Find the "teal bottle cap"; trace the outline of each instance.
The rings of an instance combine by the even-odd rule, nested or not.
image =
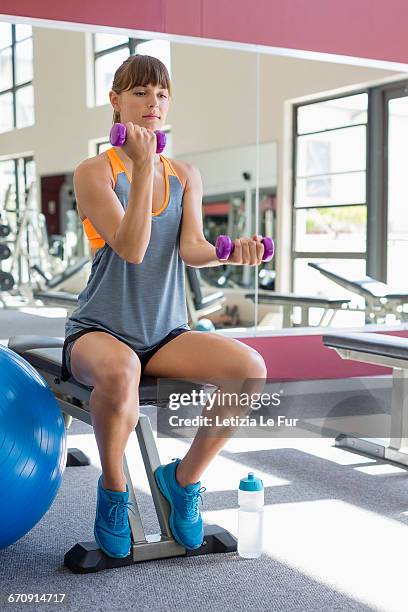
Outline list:
[[[260,491],[264,489],[262,480],[254,475],[251,471],[246,478],[242,478],[240,481],[239,489],[245,491]]]

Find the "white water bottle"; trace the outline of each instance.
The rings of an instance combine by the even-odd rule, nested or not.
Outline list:
[[[264,489],[262,480],[256,477],[251,471],[246,478],[241,479],[238,491],[238,502],[239,506],[238,519],[238,544],[237,549],[240,556],[246,558],[258,558],[262,553],[263,537],[264,495]]]

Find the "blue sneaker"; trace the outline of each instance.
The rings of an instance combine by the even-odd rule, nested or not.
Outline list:
[[[161,492],[170,504],[170,515],[169,522],[172,533],[177,542],[187,549],[194,549],[198,548],[202,545],[204,534],[202,519],[198,507],[198,499],[202,499],[201,494],[206,490],[205,486],[200,488],[201,483],[190,484],[184,488],[179,485],[176,479],[175,475],[180,459],[176,459],[171,463],[157,467],[154,475],[158,486]]]
[[[126,484],[126,492],[114,491],[102,488],[102,474],[98,481],[98,491],[96,511],[96,516],[94,528],[94,536],[97,543],[103,552],[110,557],[119,558],[123,558],[129,555],[131,546],[131,534],[128,515],[128,510],[134,513],[131,507],[132,503],[128,501],[129,495],[129,490]]]

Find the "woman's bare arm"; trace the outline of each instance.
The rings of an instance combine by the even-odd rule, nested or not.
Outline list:
[[[125,212],[115,192],[107,160],[101,156],[86,160],[77,167],[74,174],[74,186],[77,203],[81,211],[89,220],[94,228],[119,256],[130,263],[141,263],[149,243],[151,232],[154,167],[151,163],[142,167],[133,169],[131,186],[127,208]]]

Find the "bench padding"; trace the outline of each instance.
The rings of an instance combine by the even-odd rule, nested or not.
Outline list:
[[[388,300],[394,300],[401,301],[408,300],[408,291],[404,290],[397,290],[384,283],[365,275],[364,276],[346,277],[338,273],[334,267],[326,264],[321,264],[314,262],[309,262],[308,265],[342,286],[363,296],[374,298],[385,298]]]
[[[32,365],[35,369],[44,371],[58,378],[61,376],[62,352],[64,338],[58,337],[28,336],[18,336],[10,338],[8,344],[9,348],[21,356]],[[139,387],[139,399],[141,403],[157,399],[157,377],[142,376]],[[69,379],[76,385],[85,389],[93,389],[73,379]]]
[[[293,304],[294,306],[303,304],[312,306],[329,308],[340,307],[344,304],[348,304],[351,300],[347,298],[330,298],[326,296],[313,296],[290,293],[286,294],[273,292],[266,293],[258,292],[258,302],[264,304],[270,303],[283,304]],[[255,293],[245,293],[245,298],[255,301]]]
[[[408,338],[383,334],[371,333],[346,333],[344,334],[331,334],[323,335],[323,341],[324,345],[331,348],[335,348],[379,355],[402,360],[408,360]]]

